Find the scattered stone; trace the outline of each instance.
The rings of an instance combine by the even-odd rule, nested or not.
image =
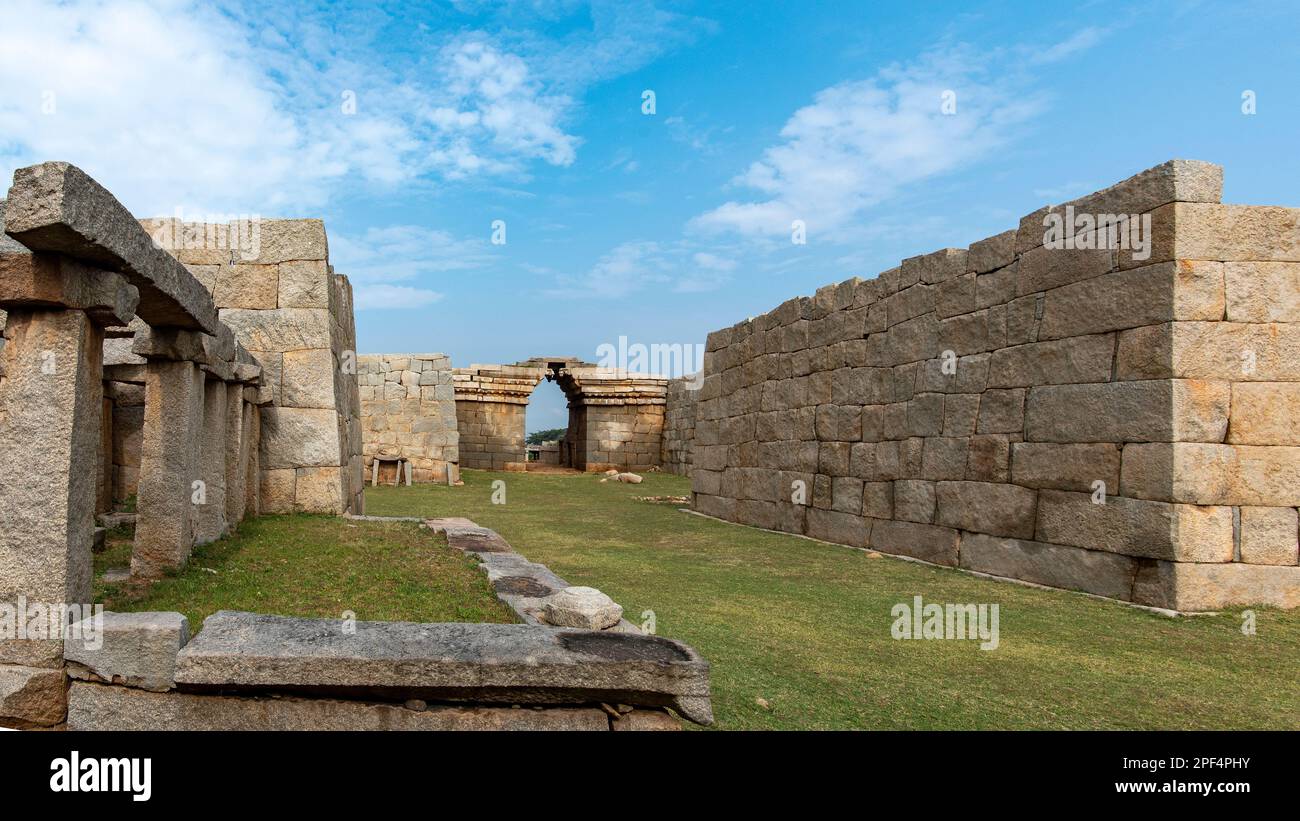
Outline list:
[[[93,618],[80,623],[73,629],[80,629],[85,636],[99,634],[95,642],[71,640],[65,642],[64,654],[68,664],[69,675],[78,679],[103,681],[162,692],[173,688],[177,653],[189,640],[188,620],[183,614],[172,612],[145,612],[125,613],[103,612],[101,625],[95,627]]]
[[[424,712],[428,707],[427,703],[423,700],[419,699],[409,699],[404,703],[404,707],[409,710],[417,712]]]
[[[547,622],[556,626],[600,630],[616,625],[622,617],[623,608],[605,594],[595,588],[580,586],[570,586],[548,597],[544,605],[544,617]]]

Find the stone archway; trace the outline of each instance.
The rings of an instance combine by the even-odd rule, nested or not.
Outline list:
[[[611,468],[642,470],[658,465],[668,379],[656,376],[635,374],[604,368],[571,357],[537,357],[510,365],[477,365],[453,369],[459,442],[459,455],[461,467],[497,470],[526,470],[526,407],[535,388],[544,379],[557,382],[568,400],[569,422],[561,447],[561,464],[578,470],[599,471]]]

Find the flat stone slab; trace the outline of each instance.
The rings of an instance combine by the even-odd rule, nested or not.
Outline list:
[[[77,679],[115,683],[155,691],[165,691],[173,688],[177,653],[189,639],[188,619],[177,612],[144,612],[122,613],[104,612],[98,629],[87,628],[94,620],[82,621],[80,631],[71,634],[93,636],[97,641],[71,640],[65,642],[64,654],[70,676]]]
[[[74,681],[69,693],[68,724],[69,730],[159,730],[296,731],[300,730],[365,731],[395,730],[414,731],[489,731],[512,730],[547,731],[605,731],[611,729],[609,717],[599,708],[554,707],[543,709],[512,709],[508,707],[435,706],[418,712],[399,705],[319,699],[244,697],[178,693],[160,693]],[[640,725],[655,722],[654,729],[663,725],[664,714],[645,714],[656,718],[641,719],[641,710],[620,719],[618,729],[651,729]]]
[[[111,193],[76,166],[65,162],[48,162],[16,170],[3,213],[5,232],[32,251],[56,252],[121,274],[140,291],[136,313],[151,325],[181,327],[216,335],[220,325],[217,310],[209,292],[179,261],[157,246],[141,225]]]
[[[687,719],[704,725],[712,722],[707,661],[684,643],[656,636],[548,628],[530,625],[382,622],[355,622],[280,617],[222,610],[206,619],[201,633],[179,652],[175,679],[180,690],[194,692],[277,692],[385,700],[468,701],[478,703],[567,705],[600,702],[671,708]]]

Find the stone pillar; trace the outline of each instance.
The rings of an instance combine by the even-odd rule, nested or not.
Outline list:
[[[194,522],[195,544],[207,544],[220,538],[226,533],[226,487],[227,385],[222,379],[208,377],[204,389],[203,423],[198,442],[202,494],[195,497]]]
[[[91,604],[91,561],[102,414],[102,333],[81,310],[28,310],[10,307],[5,335],[7,342],[2,351],[4,379],[0,384],[0,535],[0,601],[13,605],[22,597],[28,605]],[[42,640],[0,640],[0,662],[43,668],[62,667],[62,642],[56,639]]]
[[[244,461],[247,467],[245,478],[245,516],[257,516],[261,514],[261,479],[260,456],[261,420],[260,407],[256,404],[246,401],[244,405],[244,432],[241,443],[245,452]]]
[[[151,359],[146,366],[146,400],[142,440],[140,477],[137,493],[137,521],[132,557],[132,574],[146,577],[157,576],[167,569],[182,567],[188,560],[193,543],[193,482],[200,477],[199,440],[203,417],[205,376],[196,363],[186,360]]]
[[[233,529],[241,522],[245,514],[246,498],[247,455],[244,438],[246,427],[242,384],[231,384],[226,386],[225,488],[225,513],[227,529]]]
[[[112,507],[113,485],[113,427],[114,401],[106,396],[102,401],[102,408],[97,497],[95,513],[102,513],[110,511]]]

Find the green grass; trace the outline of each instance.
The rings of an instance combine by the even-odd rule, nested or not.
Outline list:
[[[466,516],[501,533],[519,552],[575,583],[598,587],[624,606],[628,619],[640,623],[643,610],[654,610],[659,634],[687,641],[711,661],[714,707],[720,728],[862,728],[1300,728],[1300,612],[1257,608],[1257,635],[1242,635],[1240,612],[1176,619],[1067,592],[1034,589],[806,540],[711,520],[677,511],[677,505],[636,501],[637,496],[688,494],[688,480],[651,472],[641,485],[601,484],[596,477],[466,471],[464,487],[431,486],[366,488],[367,512],[378,515]],[[999,603],[1001,647],[984,652],[972,641],[897,641],[890,638],[891,607],[918,594],[935,603]],[[506,505],[491,504],[492,480],[506,482]]]
[[[263,516],[243,522],[235,535],[196,549],[186,570],[147,586],[105,583],[100,576],[106,568],[130,566],[130,541],[127,531],[116,529],[109,535],[108,549],[95,557],[96,599],[111,611],[180,611],[189,618],[192,631],[198,631],[205,617],[222,608],[298,617],[341,618],[344,611],[352,611],[357,619],[426,622],[513,622],[518,620],[495,596],[475,561],[447,547],[445,537],[428,532],[414,523],[376,523],[325,516]]]

